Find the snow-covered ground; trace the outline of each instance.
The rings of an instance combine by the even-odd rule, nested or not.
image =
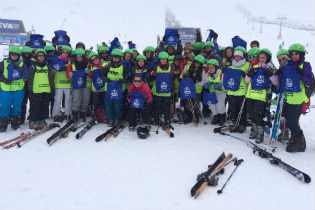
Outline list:
[[[255,156],[245,143],[228,137],[213,133],[211,124],[205,125],[201,122],[199,126],[174,124],[175,138],[169,138],[165,132],[160,130],[159,134],[155,134],[156,127],[152,127],[151,136],[146,140],[138,139],[136,133],[130,133],[127,128],[116,138],[112,138],[107,142],[95,143],[94,138],[107,129],[107,125],[97,125],[80,140],[76,140],[74,132],[66,139],[62,139],[50,148],[45,141],[54,131],[34,139],[19,149],[0,150],[0,209],[315,209],[314,179],[310,184],[303,184],[282,169],[272,165],[266,160]],[[147,45],[156,45],[156,35],[162,35],[164,30],[164,7],[168,6],[184,26],[200,26],[204,32],[207,28],[212,28],[219,33],[219,43],[224,46],[231,44],[231,38],[236,34],[249,41],[255,39],[260,40],[262,47],[270,48],[275,55],[279,45],[283,41],[286,47],[295,42],[305,43],[308,53],[305,58],[315,66],[314,33],[283,28],[283,40],[277,39],[279,27],[270,25],[263,25],[263,34],[259,33],[259,25],[255,25],[254,31],[234,5],[235,1],[223,1],[217,2],[199,1],[195,3],[188,1],[160,1],[155,5],[146,1],[109,2],[105,1],[56,1],[50,2],[17,0],[13,2],[2,2],[0,7],[1,18],[14,19],[23,19],[27,31],[34,25],[37,33],[45,34],[45,39],[51,39],[54,30],[60,29],[63,19],[68,18],[63,28],[70,35],[72,44],[81,41],[95,48],[97,43],[112,40],[116,34],[123,41],[133,40],[137,44],[140,51]],[[190,189],[195,183],[197,174],[205,170],[209,164],[213,163],[223,151],[245,160],[235,173],[222,194],[218,196],[216,192],[223,184],[235,166],[229,165],[221,176],[217,187],[207,187],[196,201],[190,195]],[[274,18],[279,14],[286,14],[289,19],[314,21],[314,1],[292,0],[273,1],[269,0],[262,3],[247,0],[240,2],[256,15]],[[301,123],[307,142],[307,148],[304,153],[292,154],[285,152],[285,145],[280,144],[275,154],[284,161],[310,175],[313,180],[315,172],[314,108],[310,113],[301,117]],[[14,137],[20,132],[29,130],[26,123],[19,131],[14,131],[9,128],[7,132],[0,135],[1,141]],[[247,140],[249,133],[249,127],[245,134],[235,134]]]

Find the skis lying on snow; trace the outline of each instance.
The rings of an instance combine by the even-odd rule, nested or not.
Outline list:
[[[165,130],[168,135],[172,138],[174,137],[174,133],[170,130],[170,127],[173,131],[174,129],[175,128],[171,125],[167,126],[167,124],[165,122],[161,121],[161,124],[163,128],[163,130]]]
[[[81,139],[83,136],[84,135],[96,124],[95,120],[91,120],[83,129],[76,134],[76,139]]]
[[[18,136],[11,139],[7,140],[3,142],[0,142],[0,146],[2,146],[10,143],[23,138],[27,136],[31,135],[31,132],[27,132],[29,133],[22,133]]]
[[[124,120],[118,125],[107,130],[96,138],[95,141],[98,142],[102,141],[105,137],[105,141],[106,141],[112,136],[117,137],[122,130],[124,130],[125,127],[127,127],[128,121],[126,118],[125,120]]]
[[[206,187],[208,185],[216,185],[217,183],[217,179],[214,177],[219,174],[222,169],[227,165],[229,160],[231,159],[233,155],[231,153],[226,156],[225,155],[224,151],[215,162],[211,165],[207,171],[201,174],[197,177],[197,183],[192,187],[191,192],[191,196],[194,196],[195,198],[196,199]]]
[[[49,145],[50,146],[52,145],[60,139],[63,138],[67,138],[70,132],[74,130],[82,123],[82,119],[76,121],[73,119],[71,119],[66,125],[61,128],[56,132],[49,138],[48,137],[47,142]]]
[[[251,148],[252,148],[254,154],[258,155],[262,158],[267,158],[269,159],[271,164],[277,165],[295,177],[299,180],[305,183],[310,183],[311,181],[311,179],[309,175],[291,166],[284,162],[280,159],[274,156],[270,153],[266,151],[267,150],[261,148],[257,145],[251,142],[248,142],[247,145],[248,146]]]
[[[54,123],[53,123],[49,125],[44,127],[44,128],[25,135],[20,135],[19,137],[21,138],[13,138],[17,141],[11,141],[7,143],[8,145],[4,144],[4,145],[7,145],[2,148],[6,149],[9,149],[15,146],[17,146],[19,148],[26,143],[33,139],[33,138],[57,127],[61,127],[58,124]],[[8,144],[8,143],[12,143],[10,144]]]

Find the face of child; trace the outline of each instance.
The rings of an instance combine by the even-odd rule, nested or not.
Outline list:
[[[62,55],[66,57],[68,57],[70,53],[70,52],[66,50],[62,50]]]
[[[290,54],[292,60],[294,61],[298,61],[300,59],[300,55],[299,52],[293,51],[291,51]]]
[[[78,62],[81,62],[83,59],[83,55],[76,55],[76,60],[77,58]]]
[[[142,78],[138,76],[137,76],[135,77],[134,78],[133,83],[136,88],[137,86],[137,88],[141,86]]]
[[[92,63],[95,65],[99,65],[100,64],[100,60],[98,56],[93,56],[91,59]]]
[[[206,47],[205,50],[206,53],[208,53],[212,51],[212,48],[210,47]]]
[[[209,64],[208,67],[209,73],[213,74],[214,72],[215,74],[215,66],[211,64]]]
[[[242,56],[236,55],[234,56],[234,60],[238,62],[242,60],[244,58],[240,57]]]
[[[202,65],[198,62],[195,62],[194,64],[195,68],[198,68]]]
[[[174,64],[177,66],[179,66],[180,62],[180,60],[176,59],[178,60],[174,60]]]
[[[148,51],[146,51],[145,54],[146,58],[151,58],[152,56],[152,52]]]
[[[18,55],[14,53],[10,53],[10,59],[13,61],[19,60],[18,59],[19,56]]]
[[[113,57],[113,62],[116,63],[120,62],[120,57],[116,56]]]
[[[231,58],[233,53],[231,49],[227,49],[226,52],[226,56],[230,58],[230,56]]]
[[[261,53],[257,56],[259,57],[259,62],[263,64],[266,64],[267,62],[267,55],[265,53]]]
[[[35,56],[37,57],[37,61],[40,63],[43,63],[45,59],[45,55],[43,53],[39,53]]]
[[[167,63],[167,59],[160,59],[161,64],[164,65]]]
[[[127,52],[124,56],[124,59],[127,60],[131,60],[131,57],[132,55],[128,53]]]
[[[249,56],[249,60],[250,62],[255,63],[257,58],[257,56],[255,55],[251,55],[253,56]]]
[[[279,63],[280,67],[286,66],[287,65],[288,57],[287,55],[282,55],[277,58]]]
[[[145,63],[144,64],[144,60],[140,59],[139,61],[138,59],[138,65],[139,67],[143,67]]]

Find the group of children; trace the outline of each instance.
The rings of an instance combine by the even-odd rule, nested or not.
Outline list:
[[[255,139],[256,143],[262,143],[264,138],[264,127],[269,114],[268,110],[273,93],[285,96],[282,115],[287,119],[282,131],[289,140],[286,151],[291,152],[304,152],[306,147],[305,138],[299,124],[299,117],[306,110],[310,98],[309,89],[314,80],[310,64],[305,61],[305,47],[301,44],[292,44],[288,50],[282,49],[276,55],[279,62],[278,69],[272,62],[272,52],[266,48],[260,49],[258,41],[253,41],[248,51],[242,46],[221,48],[221,51],[216,51],[214,45],[216,38],[212,41],[188,43],[182,48],[180,41],[178,45],[167,45],[163,42],[156,48],[149,46],[145,48],[142,55],[135,49],[110,49],[105,45],[98,46],[97,52],[86,49],[84,43],[78,42],[74,50],[68,45],[51,46],[47,45],[42,49],[35,49],[25,46],[21,49],[17,46],[11,46],[9,50],[9,57],[3,60],[0,65],[0,132],[5,132],[9,123],[14,131],[25,122],[27,102],[30,101],[29,108],[29,128],[33,129],[47,125],[45,119],[51,116],[54,121],[61,121],[65,118],[83,119],[85,121],[91,106],[93,119],[105,123],[110,127],[119,125],[123,119],[128,118],[130,131],[134,131],[140,120],[150,130],[152,124],[159,124],[163,116],[166,125],[170,125],[178,110],[183,109],[183,118],[185,123],[198,123],[200,117],[209,117],[211,112],[213,116],[211,124],[225,125],[229,123],[233,125],[231,131],[243,133],[250,124],[251,129],[249,138]],[[188,94],[194,93],[192,97],[183,97],[182,91]],[[64,107],[64,114],[61,113],[62,103]],[[179,107],[175,104],[180,100]]]

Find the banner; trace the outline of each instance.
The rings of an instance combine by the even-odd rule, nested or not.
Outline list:
[[[25,30],[23,22],[19,20],[18,20],[0,19],[0,34],[14,34],[25,33]]]

